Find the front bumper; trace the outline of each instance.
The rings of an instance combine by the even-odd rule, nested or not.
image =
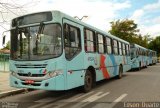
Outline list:
[[[34,83],[30,84],[26,83],[26,81],[24,80],[19,79],[12,75],[10,75],[10,85],[11,87],[22,88],[29,88],[34,89],[49,90],[65,90],[64,84],[64,79],[62,78],[63,80],[61,80],[62,81],[56,84],[56,80],[60,80],[61,78],[62,77],[63,77],[62,75],[54,77],[40,81],[34,81]]]

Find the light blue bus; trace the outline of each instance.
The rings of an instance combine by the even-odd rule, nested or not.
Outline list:
[[[153,65],[157,63],[157,52],[152,50],[149,50],[148,53],[149,53],[148,56],[149,61],[149,65]]]
[[[140,70],[141,68],[146,67],[149,65],[148,52],[147,51],[149,50],[137,44],[133,44],[133,42],[130,46],[131,50],[131,60],[132,64],[131,67],[132,69],[136,69]]]
[[[10,67],[10,84],[12,87],[23,88],[27,88],[49,90],[66,90],[81,86],[84,91],[86,92],[90,91],[97,81],[114,77],[121,78],[123,73],[131,69],[130,52],[130,46],[129,42],[125,41],[107,33],[73,18],[59,11],[50,11],[44,12],[30,14],[19,17],[12,20],[11,30],[11,44]]]

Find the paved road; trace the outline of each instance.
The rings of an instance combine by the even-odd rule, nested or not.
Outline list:
[[[9,76],[10,72],[8,72],[0,71],[0,93],[5,92],[7,92],[13,90],[17,90],[17,88],[10,87],[9,84]]]
[[[4,98],[0,100],[2,105],[0,107],[2,106],[9,105],[19,105],[20,108],[22,107],[31,108],[68,108],[66,107],[71,108],[69,107],[76,108],[109,108],[113,107],[118,108],[130,107],[126,105],[141,105],[143,104],[143,106],[154,104],[154,105],[158,105],[158,107],[160,107],[160,103],[142,103],[143,102],[160,102],[160,64],[157,64],[141,70],[142,71],[133,71],[125,73],[122,79],[114,79],[98,82],[96,88],[94,88],[91,92],[87,93],[86,94],[77,89],[71,90],[64,92],[64,91],[59,92],[47,91],[38,90],[13,96],[11,96]],[[11,104],[7,103],[5,102],[12,102]],[[129,102],[135,102],[131,104]],[[137,104],[136,102],[142,102]]]

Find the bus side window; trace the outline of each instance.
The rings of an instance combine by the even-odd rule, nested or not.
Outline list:
[[[139,47],[139,55],[141,55],[141,49]]]
[[[129,56],[129,48],[127,44],[126,45],[126,55]]]
[[[85,51],[88,52],[96,52],[96,45],[95,32],[88,29],[84,29],[85,43]]]
[[[139,54],[139,49],[136,49],[136,53],[137,57],[138,57],[140,53]]]
[[[117,40],[113,40],[113,46],[114,54],[117,55],[118,55],[118,47]]]
[[[70,46],[69,35],[69,27],[66,23],[64,26],[64,42],[65,46]]]
[[[128,51],[130,57],[131,54],[130,45],[128,45]]]
[[[119,48],[119,55],[122,55],[122,46],[121,42],[118,42],[119,46],[118,44]]]
[[[100,34],[96,35],[98,36],[98,52],[100,53],[104,53],[104,38],[103,40],[104,36]]]
[[[123,55],[126,55],[126,50],[125,45],[126,44],[122,43],[123,49]]]
[[[65,24],[64,27],[64,36],[65,50],[65,55],[67,59],[71,59],[72,58],[80,52],[81,48],[80,33],[80,29],[76,27],[70,26],[72,25]]]
[[[106,39],[107,51],[108,54],[112,54],[112,53],[111,40],[110,38],[106,37]]]

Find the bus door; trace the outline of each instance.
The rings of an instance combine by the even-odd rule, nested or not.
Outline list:
[[[84,53],[82,53],[82,43],[83,41],[81,40],[83,35],[83,31],[82,33],[83,27],[78,24],[73,22],[66,19],[63,19],[64,37],[64,44],[65,54],[66,64],[66,68],[67,76],[66,74],[67,79],[66,81],[67,89],[74,88],[72,87],[77,87],[83,84],[84,82],[83,76],[84,72]]]

